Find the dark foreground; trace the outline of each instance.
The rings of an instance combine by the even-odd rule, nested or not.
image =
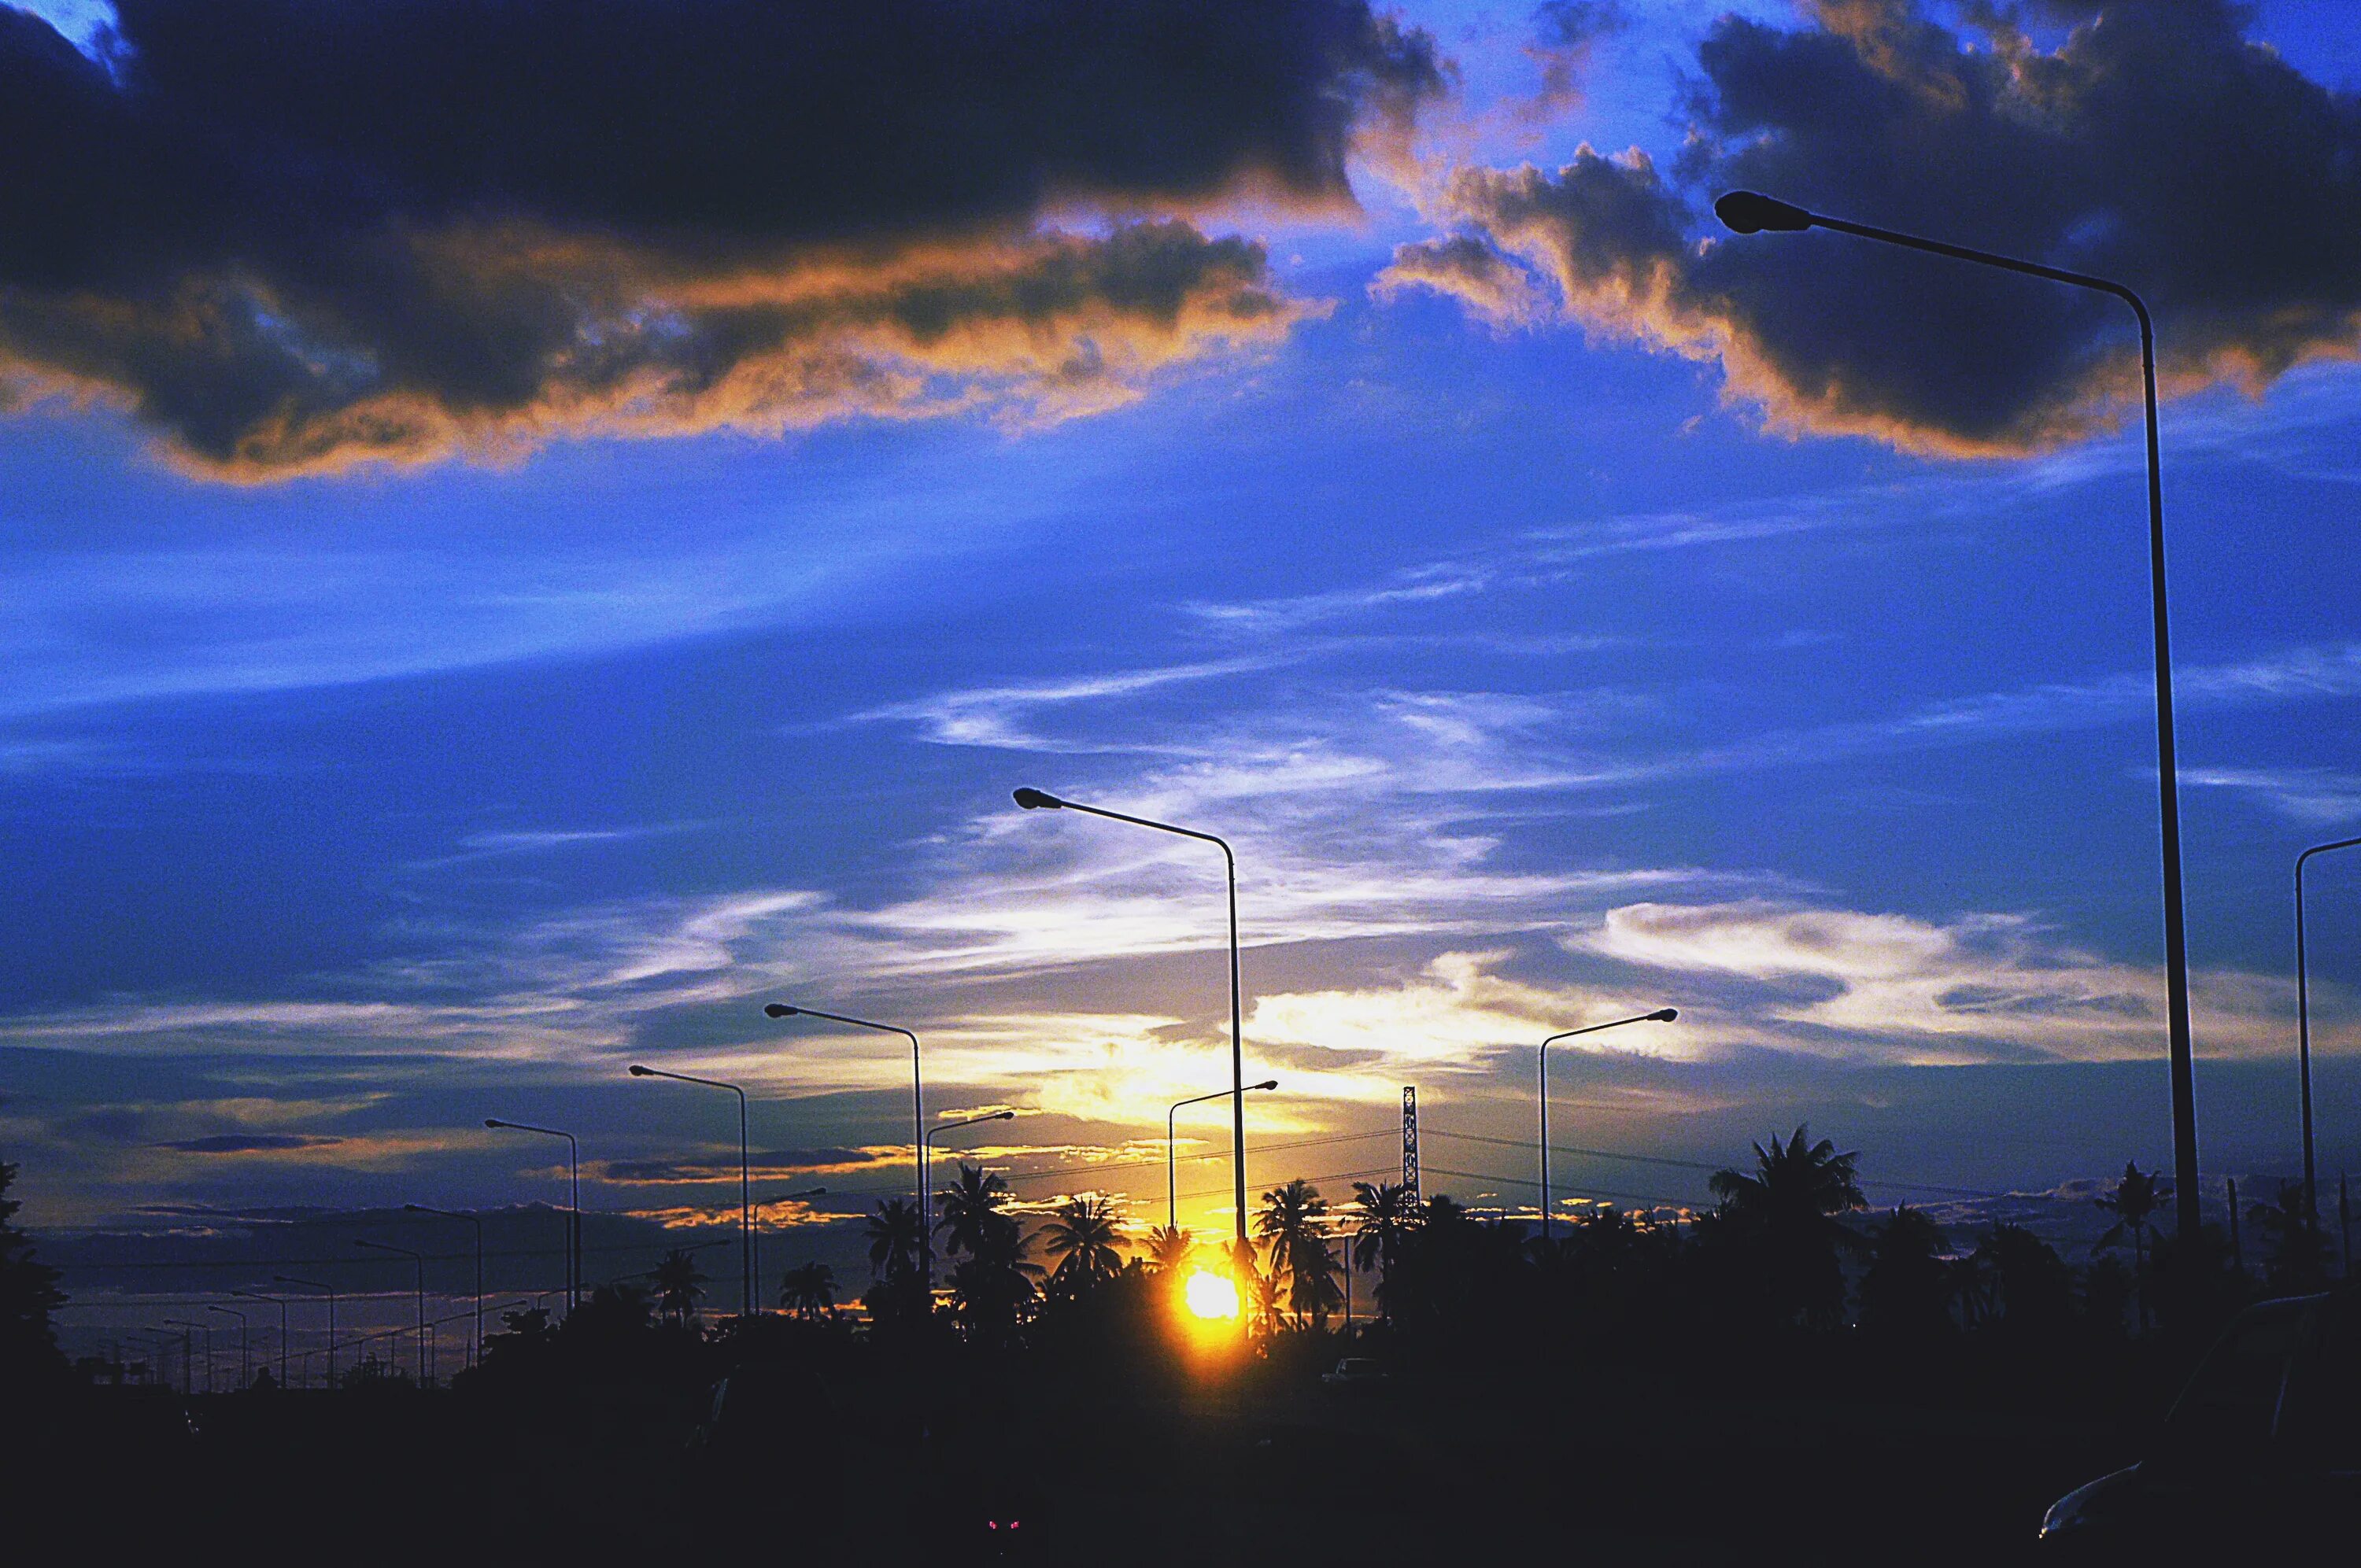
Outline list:
[[[694,1387],[621,1384],[501,1398],[409,1390],[202,1397],[91,1389],[8,1425],[36,1442],[12,1468],[13,1520],[74,1553],[27,1561],[126,1561],[200,1552],[268,1561],[611,1562],[697,1559],[731,1549],[821,1562],[878,1561],[883,1556],[1146,1564],[1487,1562],[1541,1549],[1551,1561],[1634,1563],[1787,1560],[2006,1563],[2027,1557],[2044,1506],[2077,1484],[2135,1459],[2142,1435],[2125,1422],[2081,1423],[2007,1409],[1931,1409],[1873,1397],[1722,1399],[1629,1385],[1588,1397],[1568,1378],[1524,1392],[1433,1385],[1338,1391],[1301,1377],[1115,1398],[969,1366],[933,1387],[929,1420],[917,1393],[873,1377],[840,1377],[816,1409],[730,1438],[706,1421],[710,1399]]]

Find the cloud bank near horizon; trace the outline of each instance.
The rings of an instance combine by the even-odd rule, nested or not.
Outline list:
[[[1190,215],[1233,198],[1309,211],[1350,209],[1345,160],[1359,137],[1400,133],[1444,82],[1432,40],[1351,0],[1293,0],[1251,6],[909,0],[858,7],[731,0],[677,9],[619,0],[566,7],[434,0],[389,10],[275,0],[125,0],[87,54],[38,16],[0,5],[0,411],[57,398],[129,408],[181,466],[214,478],[267,479],[375,462],[511,456],[557,435],[779,432],[852,417],[914,417],[968,409],[1051,421],[1123,402],[1158,371],[1224,347],[1271,341],[1309,308],[1277,289],[1258,244],[1204,234]]]

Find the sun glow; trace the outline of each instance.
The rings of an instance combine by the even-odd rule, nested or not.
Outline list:
[[[1225,1276],[1201,1269],[1191,1274],[1183,1285],[1183,1299],[1190,1312],[1197,1318],[1210,1320],[1235,1320],[1239,1315],[1239,1297],[1235,1283]]]

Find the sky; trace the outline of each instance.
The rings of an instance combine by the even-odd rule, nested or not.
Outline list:
[[[1669,1003],[1682,1014],[1553,1048],[1560,1207],[1697,1204],[1707,1171],[1800,1122],[1855,1150],[1877,1202],[2092,1191],[2125,1161],[2169,1163],[2156,778],[2136,335],[2114,302],[1821,235],[1721,235],[1710,196],[1749,183],[1829,212],[2124,278],[2156,305],[2203,1170],[2260,1183],[2297,1169],[2290,866],[2302,846],[2361,833],[2361,638],[2348,540],[2361,464],[2361,23],[2336,3],[1947,5],[1929,0],[1134,8],[909,0],[855,24],[822,6],[601,5],[568,39],[540,38],[531,7],[421,4],[388,22],[302,0],[47,2],[0,20],[0,1140],[35,1227],[193,1238],[289,1212],[563,1201],[555,1145],[482,1126],[493,1115],[577,1132],[588,1208],[672,1225],[734,1215],[738,1150],[727,1095],[624,1076],[634,1060],[747,1086],[758,1193],[831,1189],[776,1209],[769,1255],[856,1258],[852,1216],[909,1184],[909,1061],[897,1038],[761,1015],[777,999],[916,1029],[930,1120],[1018,1113],[941,1142],[1007,1172],[1027,1203],[1095,1190],[1160,1223],[1165,1108],[1229,1081],[1221,863],[1209,846],[1010,804],[1020,784],[1226,835],[1238,853],[1247,1073],[1253,1185],[1394,1174],[1400,1088],[1419,1089],[1427,1190],[1530,1212],[1537,1041]],[[2361,858],[2315,861],[2310,911],[2322,1168],[2361,1164]],[[1182,1222],[1228,1229],[1226,1107],[1181,1113]]]

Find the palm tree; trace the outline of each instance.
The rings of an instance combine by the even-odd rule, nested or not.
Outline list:
[[[2282,1180],[2276,1202],[2258,1202],[2249,1206],[2248,1216],[2261,1227],[2268,1250],[2265,1261],[2265,1277],[2271,1289],[2291,1292],[2317,1289],[2326,1282],[2329,1258],[2325,1239],[2311,1220],[2301,1182]]]
[[[2138,1312],[2143,1332],[2149,1326],[2149,1310],[2147,1285],[2148,1274],[2146,1243],[2161,1201],[2171,1195],[2172,1184],[2138,1170],[2135,1162],[2128,1161],[2114,1194],[2097,1199],[2096,1207],[2117,1215],[2117,1221],[2094,1245],[2093,1251],[2110,1248],[2129,1238],[2135,1249],[2135,1280],[2138,1299]]]
[[[873,1277],[884,1281],[896,1281],[915,1272],[923,1238],[923,1220],[915,1202],[897,1198],[882,1201],[864,1226]]]
[[[778,1304],[806,1321],[834,1316],[836,1282],[832,1268],[825,1263],[812,1262],[787,1271],[781,1282]]]
[[[1033,1240],[1012,1216],[986,1212],[971,1241],[961,1248],[967,1254],[952,1271],[951,1283],[954,1310],[966,1325],[971,1338],[987,1343],[998,1343],[1013,1333],[1019,1319],[1039,1293],[1034,1280],[1044,1271],[1027,1257]]]
[[[659,1310],[685,1327],[697,1313],[697,1301],[702,1297],[705,1277],[689,1250],[677,1248],[668,1251],[652,1275],[659,1292]]]
[[[1838,1154],[1829,1140],[1809,1143],[1807,1128],[1799,1124],[1787,1143],[1755,1144],[1756,1171],[1751,1176],[1730,1168],[1718,1172],[1709,1179],[1728,1234],[1758,1249],[1774,1311],[1818,1324],[1832,1324],[1841,1313],[1845,1288],[1837,1249],[1860,1249],[1861,1238],[1834,1217],[1867,1206],[1855,1172],[1856,1153]]]
[[[1859,1288],[1863,1326],[1914,1332],[1948,1325],[1948,1289],[1942,1258],[1948,1244],[1942,1231],[1922,1211],[1899,1205],[1872,1236],[1872,1260]]]
[[[1324,1321],[1327,1311],[1342,1299],[1334,1279],[1338,1265],[1323,1232],[1329,1207],[1314,1187],[1299,1177],[1263,1194],[1264,1211],[1257,1217],[1256,1231],[1268,1248],[1268,1277],[1275,1289],[1283,1279],[1287,1284],[1286,1299],[1299,1323]]]
[[[1187,1266],[1198,1245],[1187,1231],[1178,1226],[1159,1226],[1150,1229],[1142,1256],[1150,1272],[1164,1274],[1176,1272]]]
[[[1069,1200],[1040,1233],[1048,1254],[1058,1259],[1051,1280],[1075,1292],[1084,1291],[1122,1270],[1117,1216],[1104,1200],[1093,1197],[1075,1197]]]
[[[1349,1255],[1352,1266],[1365,1272],[1375,1266],[1380,1274],[1380,1309],[1383,1312],[1383,1287],[1422,1216],[1409,1189],[1400,1183],[1372,1184],[1356,1180],[1353,1185],[1356,1213]]]
[[[935,1195],[941,1215],[934,1228],[946,1236],[946,1252],[955,1256],[963,1253],[972,1256],[984,1245],[1009,1192],[1005,1179],[962,1161],[957,1183]]]

